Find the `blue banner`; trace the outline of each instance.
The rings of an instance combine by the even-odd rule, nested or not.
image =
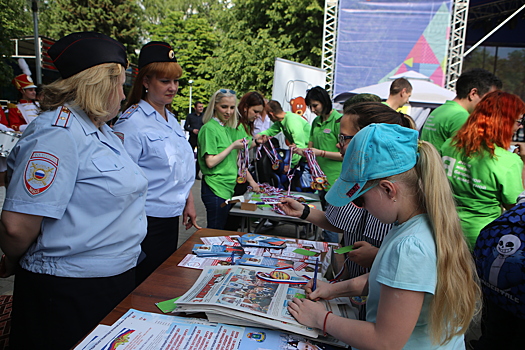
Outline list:
[[[419,72],[430,78],[437,85],[444,86],[447,55],[448,40],[450,33],[452,1],[415,0],[410,2],[386,0],[373,1],[353,0],[340,0],[339,6],[334,87],[334,96],[354,89],[387,81],[388,77],[411,70]]]

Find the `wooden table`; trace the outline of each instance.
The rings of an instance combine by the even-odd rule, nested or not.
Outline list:
[[[102,324],[111,325],[127,312],[131,308],[147,312],[163,313],[156,307],[155,303],[175,298],[182,295],[191,288],[200,275],[201,270],[181,267],[177,266],[184,257],[191,252],[194,244],[202,244],[201,237],[238,235],[239,232],[209,229],[202,229],[197,231],[173,254],[160,266],[140,285],[101,321]]]

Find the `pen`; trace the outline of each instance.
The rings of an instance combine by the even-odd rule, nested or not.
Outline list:
[[[316,289],[316,286],[318,270],[319,258],[317,258],[315,267],[313,281],[312,291],[313,293]]]

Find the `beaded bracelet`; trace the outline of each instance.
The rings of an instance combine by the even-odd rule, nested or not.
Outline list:
[[[323,334],[326,338],[327,335],[326,328],[326,326],[328,315],[332,313],[332,311],[328,311],[325,316],[323,327]]]

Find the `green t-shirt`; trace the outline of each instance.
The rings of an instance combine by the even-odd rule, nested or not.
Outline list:
[[[231,132],[231,128],[219,124],[215,119],[211,119],[210,121],[203,125],[198,134],[198,161],[206,183],[215,195],[226,200],[232,198],[236,182],[238,169],[237,166],[237,155],[238,151],[234,150],[227,155],[224,160],[212,168],[208,168],[203,157],[207,154],[214,155],[218,154],[231,145],[232,141]]]
[[[324,123],[319,115],[315,118],[312,124],[309,141],[312,142],[314,148],[330,152],[339,152],[339,149],[337,148],[338,138],[340,131],[340,123],[336,122],[342,115],[334,109]],[[340,175],[342,166],[342,161],[338,161],[322,157],[317,157],[316,159],[321,169],[325,174],[330,185],[329,188],[333,185],[335,181]]]
[[[291,112],[286,112],[283,121],[274,123],[266,130],[260,133],[261,135],[274,136],[281,132],[285,135],[286,140],[291,144],[295,144],[299,148],[307,148],[307,145],[309,138],[311,126],[307,121],[300,116]],[[296,166],[302,157],[294,153],[292,160],[292,167]]]
[[[439,150],[445,141],[453,136],[463,125],[467,120],[469,116],[469,112],[456,102],[448,100],[441,106],[432,111],[426,121],[421,130],[420,139],[428,142],[432,144]]]
[[[253,139],[253,136],[248,134],[245,129],[243,125],[244,124],[239,124],[237,128],[235,129],[231,128],[227,128],[230,133],[232,141],[235,141],[243,138],[247,138],[250,144]]]
[[[451,145],[451,139],[448,139],[441,148],[441,152],[446,172],[456,199],[458,212],[464,233],[471,248],[473,248],[477,237],[483,228],[502,214],[501,205],[516,204],[519,193],[523,192],[522,176],[523,162],[518,155],[499,147],[495,148],[495,156],[491,158],[486,150],[481,156],[468,158],[463,162],[462,153],[455,147]]]

